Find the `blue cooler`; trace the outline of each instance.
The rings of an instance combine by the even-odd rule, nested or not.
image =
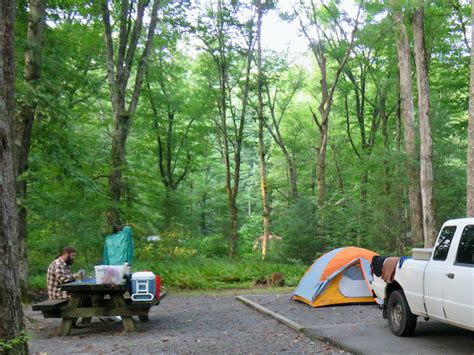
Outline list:
[[[132,301],[151,301],[155,298],[156,290],[156,277],[154,273],[146,271],[147,272],[136,272],[132,274],[131,279],[131,297]]]

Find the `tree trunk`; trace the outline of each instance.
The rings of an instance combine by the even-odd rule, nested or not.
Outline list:
[[[15,35],[14,31],[16,2],[11,0],[0,1],[0,129],[0,260],[0,343],[7,343],[13,347],[9,350],[4,349],[4,345],[0,345],[0,352],[4,351],[8,354],[28,354],[27,341],[21,336],[24,328],[20,288],[18,260],[18,218],[16,202],[15,182],[16,172],[14,141],[15,113]],[[23,340],[16,344],[16,340]]]
[[[15,131],[16,161],[16,171],[18,178],[28,170],[28,160],[31,142],[31,134],[37,106],[35,98],[35,92],[41,77],[42,55],[42,46],[45,23],[45,5],[43,0],[31,0],[29,6],[29,14],[27,38],[27,45],[25,51],[24,81],[28,92],[27,96],[29,100],[20,104],[20,112]],[[18,209],[19,217],[18,223],[19,245],[20,283],[21,283],[22,297],[25,298],[28,285],[28,264],[26,248],[27,240],[27,211],[25,205],[21,202]],[[16,185],[17,194],[19,201],[25,201],[27,193],[27,182],[23,180],[17,180]]]
[[[300,20],[300,27],[303,33],[308,40],[312,51],[318,64],[321,74],[320,84],[321,92],[321,97],[318,109],[321,121],[319,122],[316,114],[312,112],[313,118],[319,130],[319,146],[317,149],[317,200],[318,208],[323,207],[326,199],[326,155],[328,138],[329,122],[329,117],[337,84],[352,51],[355,37],[358,27],[360,11],[359,7],[355,21],[351,24],[353,27],[347,47],[343,58],[338,61],[337,69],[331,82],[328,81],[327,70],[327,50],[326,45],[321,43],[321,34],[324,30],[319,23],[316,12],[312,12],[312,21],[318,34],[318,41],[314,40],[308,32],[307,29]],[[333,26],[344,32],[337,19],[333,19]],[[333,14],[329,13],[330,17]]]
[[[407,161],[409,199],[410,209],[410,223],[413,243],[423,243],[421,200],[419,182],[419,173],[416,164],[416,133],[414,125],[414,108],[411,81],[410,51],[406,29],[404,25],[401,12],[395,12],[393,16],[397,32],[397,47],[400,77],[400,91],[402,111],[402,117],[404,125],[404,139]]]
[[[342,171],[340,165],[340,164],[337,158],[337,150],[336,146],[333,142],[330,147],[333,154],[333,158],[335,166],[336,180],[338,191],[339,193],[343,194],[344,192],[344,184],[342,175]]]
[[[390,154],[389,140],[388,129],[388,116],[384,110],[380,112],[381,117],[382,129],[383,148],[384,154],[383,162],[384,170],[384,196],[387,197],[390,195],[391,190],[389,176],[390,178],[390,162],[389,158]]]
[[[426,60],[424,37],[424,23],[423,4],[414,10],[413,25],[415,57],[417,79],[418,95],[418,103],[420,134],[420,179],[422,206],[424,241],[424,247],[431,247],[435,241],[436,235],[436,227],[433,208],[433,179],[432,156],[432,140],[430,114],[430,101],[428,71]]]
[[[149,26],[145,41],[141,55],[137,60],[136,50],[140,41],[142,34],[143,21],[145,10],[149,2],[145,0],[139,0],[136,8],[127,0],[122,1],[119,20],[113,22],[119,25],[118,41],[114,41],[109,9],[108,0],[102,0],[101,5],[106,51],[107,77],[111,102],[113,109],[113,125],[111,155],[111,166],[108,184],[109,196],[111,201],[106,220],[113,231],[115,226],[121,225],[120,208],[120,203],[122,191],[122,181],[123,171],[126,165],[126,143],[131,126],[133,116],[136,110],[140,95],[144,75],[153,42],[157,20],[157,13],[159,6],[159,0],[153,0]],[[126,94],[129,84],[130,74],[136,61],[136,77],[131,89],[131,95]],[[126,99],[130,96],[128,107],[126,107]],[[115,43],[118,48],[115,54],[114,47]],[[137,17],[132,21],[133,15]]]
[[[111,162],[111,173],[109,177],[109,194],[112,204],[107,216],[108,223],[110,227],[121,225],[122,223],[120,216],[119,204],[121,199],[122,187],[122,172],[126,164],[126,143],[129,127],[129,118],[127,113],[122,110],[117,110],[114,114],[114,129],[112,135]]]
[[[324,205],[326,198],[326,155],[327,149],[328,131],[328,127],[327,120],[325,120],[327,123],[323,124],[320,130],[320,145],[317,151],[317,202],[319,209]]]
[[[474,217],[474,1],[472,1],[471,14],[471,54],[470,77],[469,111],[468,130],[468,138],[467,161],[467,192],[466,190],[467,202],[466,213],[467,217]]]
[[[238,236],[237,232],[238,226],[238,211],[236,201],[236,197],[231,193],[228,197],[229,202],[228,204],[230,216],[229,237],[229,254],[230,258],[234,258],[237,254],[238,246]]]
[[[260,164],[260,184],[262,201],[263,219],[263,229],[262,252],[262,260],[266,259],[270,230],[270,209],[267,192],[266,168],[265,163],[264,127],[263,106],[263,95],[262,88],[263,90],[262,75],[262,59],[261,36],[261,32],[263,11],[262,7],[261,0],[257,0],[257,10],[258,14],[257,31],[257,40],[258,38],[257,47],[258,45],[257,53],[258,93],[258,106],[257,110],[258,122],[258,149]]]

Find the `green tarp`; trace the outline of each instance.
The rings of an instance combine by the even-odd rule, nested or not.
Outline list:
[[[126,261],[131,266],[133,262],[133,245],[132,232],[131,227],[127,226],[123,228],[123,230],[115,234],[105,237],[103,256],[103,265],[123,265]]]

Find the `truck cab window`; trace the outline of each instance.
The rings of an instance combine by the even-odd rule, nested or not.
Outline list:
[[[469,225],[464,228],[459,245],[455,263],[457,264],[461,264],[474,265],[474,225]]]
[[[443,261],[446,260],[451,243],[456,230],[456,226],[447,226],[443,228],[437,241],[435,246],[435,250],[433,256],[433,260]]]

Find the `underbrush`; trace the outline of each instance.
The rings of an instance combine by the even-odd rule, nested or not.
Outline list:
[[[277,272],[282,273],[286,286],[292,287],[296,286],[308,267],[297,261],[261,261],[258,257],[233,260],[227,258],[181,257],[162,257],[158,260],[136,260],[133,266],[133,271],[139,271],[148,270],[160,275],[163,288],[187,290],[233,289],[237,288],[244,289],[268,285],[272,274]],[[36,290],[46,288],[46,268],[43,273],[30,274],[30,288]],[[92,273],[93,266],[85,269],[88,275]],[[74,272],[78,267],[73,267]]]
[[[267,261],[263,262],[257,259],[242,259],[233,261],[226,258],[208,258],[194,257],[192,258],[166,258],[155,262],[145,261],[138,261],[134,266],[134,270],[149,270],[161,276],[162,283],[165,287],[169,287],[183,289],[218,289],[241,288],[251,288],[257,285],[261,285],[269,282],[272,273],[278,272],[282,273],[285,281],[285,286],[296,286],[307,268],[299,262],[281,262]]]

